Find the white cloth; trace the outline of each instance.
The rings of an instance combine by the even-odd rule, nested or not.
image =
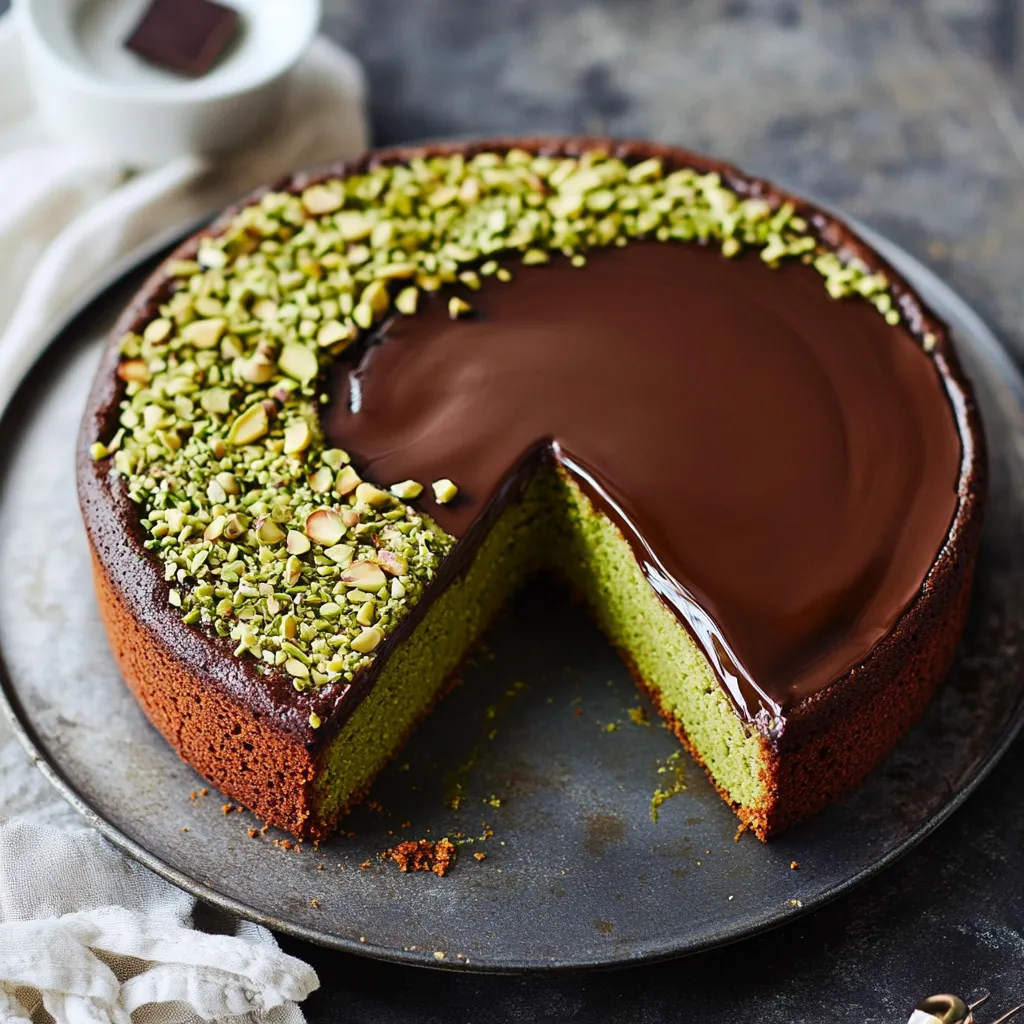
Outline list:
[[[199,218],[219,210],[252,189],[294,170],[360,154],[367,146],[363,75],[356,59],[321,36],[291,75],[289,92],[275,130],[235,157],[212,164],[188,156],[146,173],[129,176],[116,164],[49,137],[36,115],[25,74],[16,27],[9,14],[0,19],[0,295],[0,407],[54,328],[100,283],[117,275],[127,257],[144,248],[157,249]]]
[[[249,923],[221,919],[214,931],[195,927],[196,900],[126,858],[80,822],[44,782],[0,720],[0,1024],[54,1019],[60,1024],[190,1024],[207,1020],[296,1024],[304,1019],[296,1004],[318,986],[316,975],[307,965],[282,953],[268,930]],[[367,146],[362,72],[352,57],[321,37],[293,73],[279,126],[250,149],[215,165],[191,157],[133,177],[116,165],[48,136],[34,112],[14,24],[8,15],[0,25],[0,408],[50,335],[96,287],[113,278],[142,251],[155,251],[186,227],[258,186],[299,168],[357,155]]]
[[[113,850],[95,831],[68,832],[17,820],[0,823],[0,1023],[27,1024],[45,1011],[58,1022],[72,1024],[192,1024],[200,1021],[229,1020],[244,1024],[297,1024],[304,1019],[296,1004],[319,986],[315,972],[301,961],[281,953],[269,931],[247,922],[235,922],[234,934],[211,934],[193,928],[194,899]]]

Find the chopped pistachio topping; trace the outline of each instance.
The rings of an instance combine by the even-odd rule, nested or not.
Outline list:
[[[392,485],[390,489],[394,495],[404,500],[412,500],[418,497],[423,491],[423,485],[416,481],[410,479]]]
[[[436,501],[440,504],[446,504],[451,502],[458,495],[458,487],[450,480],[445,478],[432,483],[432,487]]]
[[[162,561],[170,601],[188,624],[233,641],[236,656],[289,676],[298,691],[353,677],[419,597],[454,541],[407,503],[422,494],[422,485],[409,479],[384,490],[363,478],[342,449],[325,448],[318,414],[326,397],[318,386],[331,359],[368,336],[393,314],[415,315],[425,296],[444,290],[450,317],[470,315],[472,304],[451,289],[477,291],[484,277],[507,283],[514,275],[501,261],[541,266],[560,253],[582,267],[589,249],[639,240],[715,242],[727,258],[753,248],[769,266],[791,257],[813,264],[833,297],[864,297],[891,324],[901,320],[886,279],[824,247],[792,206],[736,194],[716,174],[668,168],[656,157],[631,166],[596,149],[572,158],[513,151],[423,158],[309,186],[299,194],[271,191],[238,212],[219,236],[203,238],[194,258],[168,263],[168,295],[151,320],[122,339],[117,374],[125,386],[115,436],[94,441],[88,452],[94,460],[109,459],[139,509],[147,547]],[[450,502],[459,492],[449,479],[431,485],[438,503]]]

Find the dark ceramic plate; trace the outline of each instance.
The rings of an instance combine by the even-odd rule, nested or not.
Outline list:
[[[488,646],[373,789],[371,801],[347,822],[352,834],[300,852],[282,846],[274,832],[249,838],[257,823],[246,813],[223,813],[220,795],[189,797],[204,785],[149,726],[117,675],[94,605],[86,546],[75,503],[72,444],[104,332],[141,277],[142,267],[102,293],[61,333],[25,380],[0,425],[0,651],[6,712],[33,759],[62,794],[114,843],[171,881],[218,906],[312,941],[367,955],[414,964],[487,971],[576,968],[637,962],[690,953],[755,934],[820,905],[881,870],[937,826],[961,803],[1009,744],[1022,721],[1024,596],[1024,385],[1002,349],[976,316],[925,269],[883,239],[872,239],[954,327],[960,350],[977,385],[992,452],[992,492],[971,619],[956,667],[922,722],[858,791],[813,820],[765,846],[748,836],[733,842],[737,822],[636,693],[624,668],[581,610],[556,589],[538,585],[524,594],[488,637]],[[401,839],[447,836],[470,837],[449,877],[402,874],[378,854]],[[652,821],[652,794],[682,782],[687,788],[664,803]]]

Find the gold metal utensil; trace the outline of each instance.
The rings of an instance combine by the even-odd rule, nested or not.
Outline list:
[[[911,1015],[908,1024],[980,1024],[974,1018],[974,1010],[987,1002],[990,996],[986,995],[970,1004],[954,994],[940,994],[927,997],[919,1002]],[[1024,1003],[1006,1012],[990,1024],[1003,1024],[1024,1009]]]

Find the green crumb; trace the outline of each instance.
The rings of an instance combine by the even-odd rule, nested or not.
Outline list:
[[[611,733],[619,729],[619,725],[615,722],[611,722],[603,726],[603,731],[607,733]]]
[[[659,819],[659,809],[670,798],[677,795],[686,789],[684,778],[684,766],[681,760],[682,750],[677,750],[670,755],[658,769],[658,774],[666,774],[671,773],[672,779],[668,786],[656,788],[651,798],[650,807],[651,822],[657,823]]]
[[[627,713],[630,719],[634,724],[649,727],[650,723],[649,715],[644,707],[640,706],[628,708]]]

